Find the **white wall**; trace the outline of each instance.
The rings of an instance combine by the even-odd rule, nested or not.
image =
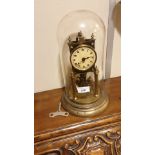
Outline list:
[[[35,35],[34,41],[35,43],[35,50],[34,54],[35,60],[34,67],[35,71],[34,75],[35,79],[34,78],[35,87],[34,85],[35,90],[33,91],[38,92],[48,90],[56,88],[59,88],[63,86],[63,81],[61,72],[60,68],[59,57],[59,52],[57,39],[57,35],[56,33],[58,24],[64,15],[65,15],[71,11],[77,10],[80,9],[87,9],[93,11],[102,18],[107,28],[108,8],[108,0],[35,0],[35,14],[34,12],[35,18],[35,29],[34,27]],[[112,61],[112,72],[111,77],[120,76],[120,37],[119,33],[115,30],[114,49]]]

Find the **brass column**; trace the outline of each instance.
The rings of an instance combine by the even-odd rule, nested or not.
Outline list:
[[[73,72],[71,72],[71,81],[72,85],[71,83],[72,88],[72,92],[73,98],[75,101],[77,99],[76,94],[76,82],[75,77]]]
[[[95,75],[95,91],[94,95],[97,96],[99,96],[99,86],[98,77],[99,71],[97,67],[96,65],[94,73]]]

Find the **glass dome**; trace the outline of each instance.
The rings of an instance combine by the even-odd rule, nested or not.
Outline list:
[[[94,13],[90,11],[86,10],[78,10],[70,13],[63,17],[58,26],[58,31],[57,31],[59,47],[60,53],[63,76],[65,87],[64,100],[62,96],[62,104],[64,108],[75,115],[84,116],[94,115],[94,114],[98,113],[105,108],[107,104],[103,103],[107,99],[104,94],[100,87],[100,82],[104,77],[104,56],[105,36],[106,32],[105,30],[105,26],[102,20]],[[94,112],[94,108],[92,109],[93,104],[97,105],[99,109]],[[84,109],[81,111],[75,108]]]

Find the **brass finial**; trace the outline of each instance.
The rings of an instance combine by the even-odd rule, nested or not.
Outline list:
[[[94,39],[94,33],[92,33],[91,38]]]
[[[71,41],[71,39],[69,35],[68,40],[70,43]]]
[[[83,35],[81,30],[79,33],[78,31],[78,35],[80,39]]]
[[[79,42],[80,40],[81,42],[84,41],[84,37],[82,31],[81,31],[79,32],[78,33],[77,37]]]
[[[69,35],[68,40],[68,44],[71,44],[71,39]]]

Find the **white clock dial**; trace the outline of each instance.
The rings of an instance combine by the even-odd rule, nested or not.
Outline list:
[[[74,51],[71,56],[71,62],[74,68],[78,70],[83,70],[81,71],[87,70],[93,66],[96,60],[96,54],[94,50],[88,47],[80,47]]]

